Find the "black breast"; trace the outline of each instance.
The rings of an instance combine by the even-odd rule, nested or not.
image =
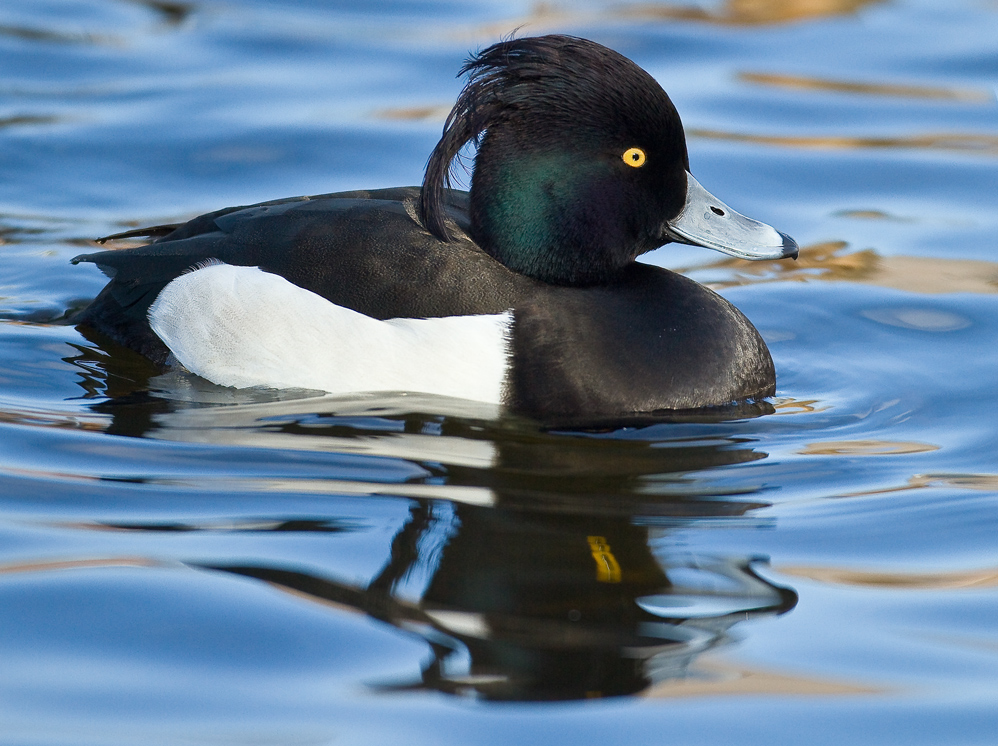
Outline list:
[[[520,305],[515,313],[514,362],[510,391],[512,408],[549,419],[610,418],[624,414],[710,407],[774,394],[775,372],[769,351],[755,328],[734,306],[714,292],[685,277],[657,267],[634,264],[612,285],[587,288],[549,288]]]

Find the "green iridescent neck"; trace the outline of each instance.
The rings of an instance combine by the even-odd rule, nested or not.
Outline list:
[[[599,243],[594,236],[586,236],[583,229],[589,194],[587,187],[596,168],[583,166],[571,153],[533,154],[526,157],[499,160],[496,166],[482,168],[482,158],[474,176],[471,191],[472,236],[482,248],[512,270],[538,279],[559,284],[577,284],[597,281],[588,265],[587,238]]]

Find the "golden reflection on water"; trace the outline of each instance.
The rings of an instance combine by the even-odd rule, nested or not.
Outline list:
[[[786,147],[814,149],[916,149],[950,151],[979,155],[998,156],[998,135],[963,133],[933,133],[920,135],[885,137],[828,136],[777,136],[748,134],[698,128],[686,130],[687,137],[692,137]]]
[[[916,489],[935,488],[953,488],[975,490],[990,492],[998,492],[998,474],[974,474],[970,473],[936,474],[930,473],[913,475],[903,484],[871,490],[846,494],[841,497],[855,497],[885,494]]]
[[[839,585],[917,590],[954,590],[998,587],[998,568],[988,568],[965,571],[926,573],[895,571],[867,570],[848,568],[801,566],[779,567],[780,573],[831,584]]]
[[[803,76],[742,72],[737,77],[743,81],[760,85],[798,90],[827,91],[833,92],[866,95],[941,100],[949,100],[961,102],[990,103],[994,102],[994,95],[982,90],[912,85],[865,83],[850,81],[841,81]]]
[[[881,693],[884,689],[866,685],[782,674],[774,672],[741,667],[725,661],[704,659],[697,662],[689,677],[658,682],[642,694],[647,698],[689,698],[693,697],[778,695],[785,696],[833,696]]]
[[[849,252],[847,241],[827,241],[803,247],[796,262],[776,261],[753,262],[735,258],[718,261],[702,268],[731,270],[731,278],[708,282],[714,289],[776,281],[831,281],[852,282],[927,294],[946,293],[998,294],[998,263],[976,260],[905,256],[882,256],[872,249]],[[849,217],[872,218],[886,217],[881,213],[857,211]]]
[[[868,209],[863,209],[859,210],[845,210],[839,211],[834,214],[838,217],[867,220],[885,220],[897,222],[914,222],[913,218],[905,218],[893,215],[880,210]]]
[[[686,5],[659,3],[641,3],[622,7],[620,13],[623,17],[667,20],[671,19],[690,20],[723,25],[740,25],[744,26],[795,22],[818,18],[854,14],[864,7],[876,4],[878,0],[729,0],[716,10]]]
[[[451,109],[451,105],[428,105],[419,106],[392,108],[385,108],[374,111],[371,115],[373,118],[394,121],[431,121],[438,120],[443,123]]]
[[[924,453],[939,450],[940,446],[912,441],[851,440],[838,441],[816,442],[808,444],[797,452],[803,455],[859,456],[882,455],[894,455]]]
[[[48,427],[72,430],[81,430],[95,432],[103,432],[107,426],[107,418],[99,415],[94,415],[84,412],[76,412],[69,414],[64,411],[50,411],[17,407],[5,402],[0,413],[0,424],[5,424]],[[0,376],[0,385],[10,385],[9,381]]]
[[[0,565],[0,575],[5,575],[42,572],[50,572],[77,569],[136,567],[148,568],[165,566],[169,564],[157,560],[139,556],[129,557],[91,558],[72,560],[40,561]]]
[[[830,406],[822,404],[820,400],[816,399],[800,400],[789,397],[779,397],[774,400],[775,415],[789,415],[806,414],[822,412],[828,410]]]
[[[750,26],[783,24],[821,18],[855,14],[864,7],[876,4],[881,0],[728,0],[716,9],[698,7],[694,4],[657,2],[607,3],[607,7],[599,9],[579,9],[566,2],[540,2],[533,5],[526,15],[495,23],[485,24],[460,35],[491,39],[508,34],[515,29],[524,29],[527,35],[562,29],[567,25],[597,25],[621,20],[653,22],[684,21],[727,26]]]

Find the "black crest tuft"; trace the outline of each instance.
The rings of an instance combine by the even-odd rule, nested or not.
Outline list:
[[[477,148],[488,128],[531,112],[541,112],[550,120],[562,119],[579,128],[579,115],[591,114],[601,128],[614,121],[631,130],[647,119],[650,112],[661,112],[664,107],[679,126],[681,143],[681,125],[670,100],[652,76],[618,53],[589,40],[562,35],[503,40],[470,58],[458,73],[469,77],[446,121],[442,136],[428,160],[421,196],[420,213],[424,226],[440,240],[449,240],[442,207],[444,189],[450,185],[450,165],[464,145],[473,141]]]

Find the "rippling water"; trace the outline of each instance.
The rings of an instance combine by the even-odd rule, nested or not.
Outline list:
[[[0,7],[0,734],[10,744],[255,743],[626,743],[991,744],[998,731],[998,460],[995,455],[998,369],[998,101],[998,6],[990,1],[773,0],[681,3],[299,2],[276,0],[23,0]],[[762,415],[728,422],[669,422],[598,432],[550,432],[471,403],[414,396],[318,397],[302,392],[235,392],[175,373],[163,375],[134,354],[86,338],[58,320],[96,295],[105,280],[95,268],[67,264],[99,235],[238,204],[291,195],[417,183],[460,82],[453,77],[466,54],[517,28],[587,35],[630,56],[663,82],[684,117],[695,176],[734,208],[785,229],[805,246],[797,263],[747,264],[685,247],[665,247],[648,258],[718,288],[751,318],[770,343],[779,375],[778,394]]]

